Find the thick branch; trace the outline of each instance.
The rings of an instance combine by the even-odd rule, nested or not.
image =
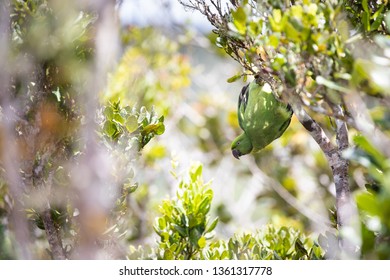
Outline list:
[[[338,149],[337,155],[338,159],[335,165],[332,166],[332,170],[335,182],[336,190],[336,197],[337,215],[338,225],[340,226],[344,225],[349,217],[343,217],[344,214],[342,210],[346,205],[351,203],[350,191],[348,177],[348,168],[349,164],[348,160],[343,157],[342,154],[349,146],[348,133],[347,127],[344,121],[336,119],[336,138]],[[338,114],[342,114],[342,110],[340,106],[336,105],[334,109]]]
[[[336,136],[337,146],[332,143],[318,123],[315,122],[306,112],[300,104],[296,95],[292,91],[287,93],[291,105],[296,116],[320,147],[327,159],[329,166],[332,170],[336,191],[337,226],[340,232],[340,242],[341,252],[343,253],[342,258],[354,258],[358,257],[358,253],[355,248],[360,244],[353,243],[351,238],[342,238],[346,228],[351,229],[355,232],[358,231],[358,223],[355,222],[358,218],[355,205],[352,200],[349,187],[348,160],[344,158],[342,154],[349,146],[347,126],[345,122],[336,118]],[[343,111],[340,105],[332,106],[333,111],[339,115],[343,115]]]
[[[336,165],[332,168],[336,190],[336,198],[337,216],[338,226],[341,233],[341,238],[347,232],[349,238],[342,238],[340,239],[341,247],[346,255],[345,258],[358,258],[359,256],[357,249],[361,244],[357,244],[355,238],[351,238],[351,233],[358,233],[360,236],[360,226],[359,217],[356,206],[350,194],[349,179],[348,168],[349,170],[349,161],[343,157],[343,152],[349,147],[348,132],[346,123],[342,120],[336,119],[336,138],[338,149],[338,156],[339,158]],[[334,105],[332,107],[336,114],[343,114],[343,111],[340,105]]]
[[[66,259],[66,256],[64,251],[63,248],[62,242],[58,228],[56,227],[51,215],[51,209],[49,208],[43,212],[42,218],[45,229],[46,234],[51,251],[52,257],[55,260],[62,260]]]
[[[16,248],[22,259],[31,259],[29,233],[26,217],[21,213],[24,213],[22,200],[23,194],[23,183],[19,171],[18,151],[15,139],[15,113],[12,107],[14,107],[12,103],[10,89],[10,83],[11,73],[7,72],[13,67],[9,67],[10,29],[10,14],[9,12],[10,2],[6,0],[0,2],[0,60],[4,68],[0,72],[0,125],[1,132],[0,137],[0,153],[2,164],[5,170],[5,175],[10,193],[13,199],[13,206],[10,215],[10,219],[13,224],[14,232],[18,247]]]

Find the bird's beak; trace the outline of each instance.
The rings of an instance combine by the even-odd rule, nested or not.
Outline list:
[[[243,154],[239,153],[241,152],[235,149],[233,149],[232,152],[233,156],[237,159],[239,159],[239,157]]]

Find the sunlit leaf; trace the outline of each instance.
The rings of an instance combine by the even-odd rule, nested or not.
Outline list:
[[[228,84],[229,83],[232,83],[238,80],[242,77],[242,74],[237,74],[227,79]]]
[[[233,11],[232,10],[233,22],[234,26],[236,27],[238,32],[241,34],[245,34],[246,32],[246,21],[247,17],[245,11],[243,7],[238,7],[237,10]]]

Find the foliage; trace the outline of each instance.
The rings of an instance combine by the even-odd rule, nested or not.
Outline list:
[[[164,133],[165,129],[163,116],[158,117],[152,107],[152,112],[148,112],[145,107],[142,107],[138,113],[134,107],[126,106],[125,108],[121,108],[119,101],[115,103],[111,103],[107,106],[104,107],[104,115],[105,119],[103,123],[103,134],[111,139],[111,140],[125,142],[129,145],[126,149],[130,149],[134,146],[136,146],[138,151],[145,147],[146,144],[156,135],[160,135]],[[126,140],[119,139],[124,137]],[[134,139],[136,143],[133,143]]]
[[[128,258],[153,259],[196,259],[205,260],[242,259],[251,260],[262,259],[266,260],[281,259],[323,259],[323,253],[319,246],[299,231],[286,227],[277,228],[270,225],[258,231],[254,234],[248,233],[235,235],[227,241],[221,240],[213,240],[214,231],[218,223],[218,218],[211,222],[209,213],[211,206],[213,194],[209,183],[203,183],[202,174],[202,164],[196,163],[189,168],[189,182],[180,181],[176,197],[168,200],[164,200],[159,207],[160,217],[156,218],[154,228],[159,237],[158,248],[133,248]]]
[[[390,259],[390,225],[388,217],[390,216],[390,180],[389,182],[390,168],[388,159],[379,151],[362,135],[359,135],[354,138],[357,148],[351,151],[348,155],[350,159],[357,162],[367,169],[369,180],[366,185],[367,190],[360,190],[355,194],[358,207],[361,213],[362,233],[363,237],[362,254],[362,258],[369,259]]]
[[[162,259],[195,259],[199,258],[199,252],[206,246],[206,241],[212,237],[212,233],[218,222],[218,218],[211,222],[208,214],[210,210],[213,193],[209,186],[209,183],[204,183],[202,177],[202,165],[198,163],[192,165],[189,171],[189,182],[181,181],[179,185],[176,198],[171,200],[164,200],[159,209],[162,216],[157,219],[154,227],[157,234],[160,236],[158,257]]]
[[[375,1],[369,0],[364,0],[360,1],[354,0],[345,0],[343,4],[348,17],[353,25],[357,31],[362,31],[365,33],[375,33],[390,34],[389,30],[385,28],[384,19],[386,12],[390,10],[390,6],[388,0]],[[389,26],[388,23],[385,25]]]
[[[337,145],[342,151],[348,144],[348,135],[346,143],[340,146],[340,123],[348,124],[352,136],[357,135],[355,141],[359,148],[346,153],[339,159],[361,159],[353,162],[350,174],[363,174],[363,180],[368,182],[365,186],[359,183],[362,188],[376,189],[379,185],[385,187],[388,183],[374,179],[381,173],[387,174],[383,166],[376,169],[366,163],[376,158],[372,154],[374,145],[369,143],[379,143],[380,149],[373,154],[382,156],[382,162],[387,162],[388,153],[383,147],[388,144],[388,85],[389,65],[388,61],[389,31],[389,1],[261,1],[232,1],[224,6],[217,0],[189,0],[180,2],[187,8],[200,11],[216,29],[212,30],[217,34],[216,44],[243,67],[242,71],[230,78],[227,82],[233,82],[243,77],[245,81],[250,74],[270,84],[275,94],[292,105],[296,114],[302,112],[302,105],[314,122],[310,122],[334,137]],[[357,202],[362,214],[363,226],[361,238],[363,242],[362,257],[386,258],[387,233],[386,210],[382,215],[371,212],[382,208],[387,201],[387,194],[374,194],[359,190],[357,194]],[[326,154],[325,150],[321,144],[313,135],[313,125],[308,126],[302,115],[300,120]],[[326,239],[333,245],[325,249],[335,250],[339,245],[332,241],[334,236],[330,234]],[[373,129],[382,129],[380,141],[372,134]],[[369,139],[361,143],[359,130]],[[320,115],[330,116],[336,125],[329,124],[328,119]],[[367,213],[375,219],[367,218]],[[378,225],[374,231],[372,224]],[[359,114],[366,116],[359,119]],[[375,180],[375,184],[369,183]]]
[[[294,1],[288,4],[291,1],[266,1],[261,4],[246,0],[238,1],[231,5],[228,10],[223,10],[220,1],[211,1],[217,9],[217,16],[213,17],[209,2],[203,1],[180,1],[187,7],[201,11],[216,28],[214,32],[218,34],[217,45],[243,66],[244,72],[231,77],[228,81],[232,82],[243,76],[245,80],[247,75],[259,75],[262,79],[275,86],[278,95],[287,95],[283,89],[294,87],[305,105],[309,105],[312,110],[329,115],[338,115],[332,110],[332,105],[344,101],[338,96],[338,92],[344,92],[347,85],[356,83],[357,77],[349,75],[353,70],[354,61],[352,50],[360,48],[357,45],[362,43],[359,31],[363,32],[357,26],[353,38],[349,21],[344,17],[344,9],[349,11],[354,10],[354,14],[361,19],[366,12],[373,13],[370,17],[374,20],[373,25],[378,32],[364,33],[364,36],[387,32],[385,20],[388,7],[387,1],[368,1],[363,1],[363,6],[357,1],[343,1],[334,5],[331,1]]]
[[[202,259],[213,260],[233,259],[236,260],[310,260],[323,259],[323,253],[320,247],[311,238],[307,237],[302,233],[290,227],[282,227],[278,228],[272,225],[269,225],[259,230],[254,234],[246,233],[242,234],[238,234],[226,241],[220,240],[211,243],[207,249],[202,252]]]
[[[383,95],[389,96],[390,92],[389,90],[390,86],[389,80],[387,78],[390,73],[390,40],[389,36],[377,35],[374,38],[375,48],[370,54],[360,54],[355,61],[352,76],[353,85],[357,88],[364,91],[367,94],[380,97]],[[390,13],[388,13],[388,20],[387,27],[390,32]]]
[[[12,195],[7,182],[7,193],[2,198],[11,201],[4,209],[8,216],[5,224],[12,227],[13,220],[9,217],[13,211],[23,211],[23,209],[17,209],[15,201],[21,201],[28,217],[35,222],[28,225],[32,234],[36,226],[45,230],[42,214],[45,207],[49,207],[52,221],[51,225],[54,229],[62,227],[64,239],[70,237],[74,241],[75,236],[69,232],[72,226],[74,212],[63,203],[54,202],[56,193],[66,193],[69,189],[70,176],[64,163],[77,158],[80,152],[77,133],[82,121],[81,106],[77,101],[81,94],[77,88],[83,83],[85,71],[93,53],[91,31],[96,19],[94,14],[76,10],[73,5],[65,5],[59,1],[26,1],[12,0],[10,4],[10,27],[8,40],[9,50],[7,73],[10,78],[7,90],[10,105],[5,102],[1,103],[2,111],[14,107],[7,118],[2,117],[2,134],[16,142],[18,150],[14,160],[15,168],[20,167],[19,173],[21,185],[17,185],[28,202],[22,203],[23,199]],[[42,239],[44,231],[30,235],[33,241]],[[4,132],[6,122],[12,123],[11,131]],[[2,148],[2,167],[8,151]],[[52,187],[52,192],[42,192],[48,185]],[[6,231],[8,240],[12,240],[12,232]],[[63,202],[70,198],[69,192],[64,198]]]
[[[190,83],[189,76],[191,69],[188,58],[179,52],[181,45],[167,36],[151,28],[146,28],[133,27],[122,30],[122,40],[126,48],[122,57],[115,71],[109,75],[108,86],[102,97],[103,100],[108,101],[115,102],[119,100],[126,103],[135,104],[141,104],[149,108],[153,106],[166,117],[170,114],[170,109],[174,107],[182,92]]]
[[[337,258],[338,236],[328,232],[321,234],[317,243],[315,235],[305,235],[322,223],[309,215],[322,207],[333,210],[334,200],[331,173],[324,156],[303,130],[295,117],[283,137],[269,146],[253,161],[233,162],[228,145],[238,131],[236,97],[224,91],[239,93],[238,82],[221,91],[221,74],[215,80],[211,78],[221,68],[225,76],[236,72],[227,68],[229,61],[212,59],[211,48],[200,35],[179,34],[175,24],[174,39],[158,28],[133,26],[120,28],[123,53],[114,69],[108,75],[106,89],[92,86],[96,62],[97,35],[102,21],[93,5],[86,7],[76,1],[44,0],[11,0],[9,51],[5,69],[9,79],[10,104],[0,103],[1,176],[0,181],[0,259],[20,258],[20,237],[15,218],[28,218],[28,237],[33,258],[51,258],[53,254],[44,214],[48,213],[66,256],[71,258],[84,241],[90,242],[100,250],[90,253],[94,257],[121,258],[140,259],[312,259]],[[286,102],[292,93],[328,135],[335,136],[335,122],[340,119],[348,123],[354,146],[343,155],[350,160],[350,181],[359,210],[362,227],[361,259],[389,259],[389,177],[388,156],[381,140],[388,139],[390,124],[389,97],[389,1],[308,1],[304,0],[226,1],[227,6],[217,5],[204,9],[211,0],[186,0],[187,7],[198,7],[214,26],[213,43],[239,63],[242,69],[227,81],[234,82],[256,74],[270,84],[278,97]],[[23,191],[20,197],[12,193],[3,162],[9,147],[3,147],[5,138],[13,139],[20,155],[16,160]],[[195,158],[205,163],[192,165],[187,178],[174,185],[167,166],[170,156],[185,161]],[[351,105],[359,105],[360,111],[383,134],[379,142],[365,130],[358,131],[365,122],[359,122],[348,111]],[[90,144],[85,138],[92,131],[98,142],[91,155],[105,155],[86,162],[82,161]],[[91,211],[86,231],[81,219],[88,213],[83,208],[97,205],[102,196],[105,203],[106,213]],[[92,191],[80,205],[80,199],[84,194],[79,181],[94,176]],[[215,176],[213,186],[203,181],[202,173]],[[161,202],[161,196],[173,192],[177,195]],[[340,104],[346,114],[342,116],[333,108]],[[252,233],[246,229],[254,224],[259,228]],[[193,67],[203,60],[207,63],[193,71]],[[190,73],[195,80],[190,89]],[[3,128],[11,124],[11,133]],[[158,242],[150,241],[156,233]],[[95,100],[97,106],[88,111]]]
[[[114,201],[112,205],[107,206],[109,212],[105,216],[98,212],[89,222],[91,230],[88,234],[97,234],[99,241],[110,239],[119,242],[128,225],[123,222],[123,217],[130,211],[128,206],[129,195],[137,189],[139,183],[134,179],[136,162],[142,149],[156,136],[165,133],[164,116],[158,116],[153,107],[149,112],[143,105],[139,110],[135,103],[122,105],[118,96],[110,100],[103,100],[95,107],[91,105],[99,92],[83,91],[89,81],[96,52],[94,43],[97,27],[98,13],[75,4],[58,1],[34,0],[25,1],[13,0],[10,7],[10,35],[8,39],[10,48],[8,62],[13,66],[8,68],[10,79],[9,97],[12,104],[1,103],[1,112],[10,107],[16,118],[11,120],[1,115],[1,129],[8,120],[13,126],[9,138],[16,140],[21,157],[16,159],[15,168],[20,164],[21,170],[15,176],[20,176],[23,183],[21,187],[23,199],[11,195],[2,162],[2,184],[0,190],[0,216],[2,223],[0,229],[0,246],[3,253],[0,258],[9,258],[9,243],[12,239],[12,232],[7,230],[12,223],[11,214],[15,209],[15,200],[21,201],[25,210],[32,241],[35,249],[33,258],[50,257],[71,257],[83,238],[81,217],[85,214],[76,201],[81,197],[73,181],[78,173],[71,165],[78,166],[80,170],[84,168],[82,162],[89,145],[86,134],[86,125],[96,125],[98,138],[96,153],[109,152],[100,164],[109,172],[110,180],[104,182],[106,188],[112,190],[112,199],[107,197],[107,202]],[[45,253],[41,250],[39,240],[49,240],[49,250]],[[89,122],[91,114],[86,110],[97,110],[96,118]],[[63,252],[63,256],[53,254],[55,245]],[[106,166],[110,162],[114,164],[112,168]],[[83,171],[94,169],[88,166]],[[21,213],[20,220],[25,217]],[[7,157],[2,154],[2,160]],[[48,211],[49,217],[45,216]]]

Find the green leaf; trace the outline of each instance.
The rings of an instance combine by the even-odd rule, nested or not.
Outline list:
[[[376,30],[381,26],[384,16],[385,15],[381,14],[377,17],[376,18],[374,22],[373,22],[371,26],[371,30]]]
[[[286,59],[283,55],[279,54],[277,54],[275,58],[271,61],[272,69],[276,71],[279,71],[286,63]]]
[[[103,130],[105,134],[111,137],[112,137],[116,134],[117,130],[117,129],[116,125],[112,122],[113,121],[107,120],[104,124]]]
[[[291,12],[290,17],[292,17],[297,18],[295,19],[301,21],[303,16],[303,7],[300,5],[293,5],[292,7],[291,5],[290,12]]]
[[[359,208],[360,209],[364,211],[368,214],[374,216],[379,216],[381,215],[381,211],[379,207],[378,206],[378,200],[375,194],[374,193],[366,192],[361,192],[356,195],[356,201]]]
[[[121,113],[114,113],[112,121],[116,122],[121,125],[123,125],[125,121],[123,117],[119,114]]]
[[[297,239],[294,243],[294,248],[298,254],[299,257],[303,257],[308,255],[308,253],[305,247],[304,246],[304,245],[298,237]]]
[[[159,123],[158,125],[157,123],[157,127],[155,131],[157,135],[162,135],[165,131],[165,125],[163,123]]]
[[[203,235],[200,239],[199,237],[198,243],[197,241],[199,248],[204,248],[206,245],[206,239]]]
[[[187,237],[188,235],[187,229],[175,224],[174,223],[173,228],[183,237]]]
[[[301,36],[301,32],[297,31],[291,22],[287,22],[285,28],[285,32],[288,39],[294,42],[299,43],[302,41],[300,37]]]
[[[272,30],[275,32],[280,32],[282,31],[284,27],[281,23],[282,23],[282,13],[280,9],[273,9],[273,11],[272,16],[269,16],[269,21],[271,25]]]
[[[104,109],[104,114],[108,120],[112,120],[114,113],[112,108],[108,106]]]
[[[386,13],[385,18],[387,31],[390,32],[390,11]]]
[[[144,127],[142,133],[145,135],[147,135],[151,133],[156,133],[154,134],[160,135],[165,132],[165,127],[163,123],[158,123],[156,124],[150,124]]]
[[[211,226],[208,226],[205,232],[205,233],[209,233],[213,231],[216,227],[218,223],[219,219],[218,217],[209,225]]]
[[[336,84],[335,82],[328,80],[321,76],[317,76],[316,79],[317,84],[322,85],[323,85],[328,88],[331,89],[342,92],[348,93],[349,91],[349,89],[347,88],[345,88]]]
[[[196,182],[198,178],[200,178],[202,176],[202,172],[203,166],[199,163],[195,163],[191,166],[190,171],[190,177],[192,182]]]
[[[130,116],[126,119],[125,126],[129,133],[131,133],[135,131],[137,128],[138,130],[138,121],[136,117],[134,116]]]
[[[362,17],[362,21],[365,31],[369,31],[371,30],[370,25],[370,17],[369,13],[365,12],[363,12]]]
[[[240,79],[242,75],[243,74],[237,74],[227,79],[228,84],[229,83],[232,83]]]
[[[269,43],[273,48],[277,48],[279,44],[279,40],[278,36],[274,35],[276,34],[271,34],[269,37]]]
[[[199,213],[204,214],[202,215],[206,215],[209,212],[210,208],[211,199],[208,197],[204,197],[202,201],[199,206]]]
[[[362,6],[364,11],[368,14],[370,13],[370,11],[368,5],[368,0],[362,0]]]
[[[246,21],[247,17],[244,8],[240,7],[238,7],[237,10],[233,11],[232,10],[233,23],[237,30],[240,34],[245,35],[246,31]]]
[[[353,139],[355,144],[359,146],[360,148],[366,152],[375,159],[375,161],[379,166],[380,168],[384,168],[386,164],[386,157],[373,146],[364,136],[360,135],[356,135]]]
[[[198,242],[199,240],[202,236],[202,230],[198,226],[190,230],[189,237],[189,239],[192,245],[194,246],[198,246]]]
[[[172,252],[172,251],[167,249],[167,250],[164,251],[164,260],[174,260],[174,256]]]
[[[166,221],[163,217],[159,217],[158,219],[157,217],[157,222],[159,229],[163,230],[165,229],[167,224],[166,225]]]

